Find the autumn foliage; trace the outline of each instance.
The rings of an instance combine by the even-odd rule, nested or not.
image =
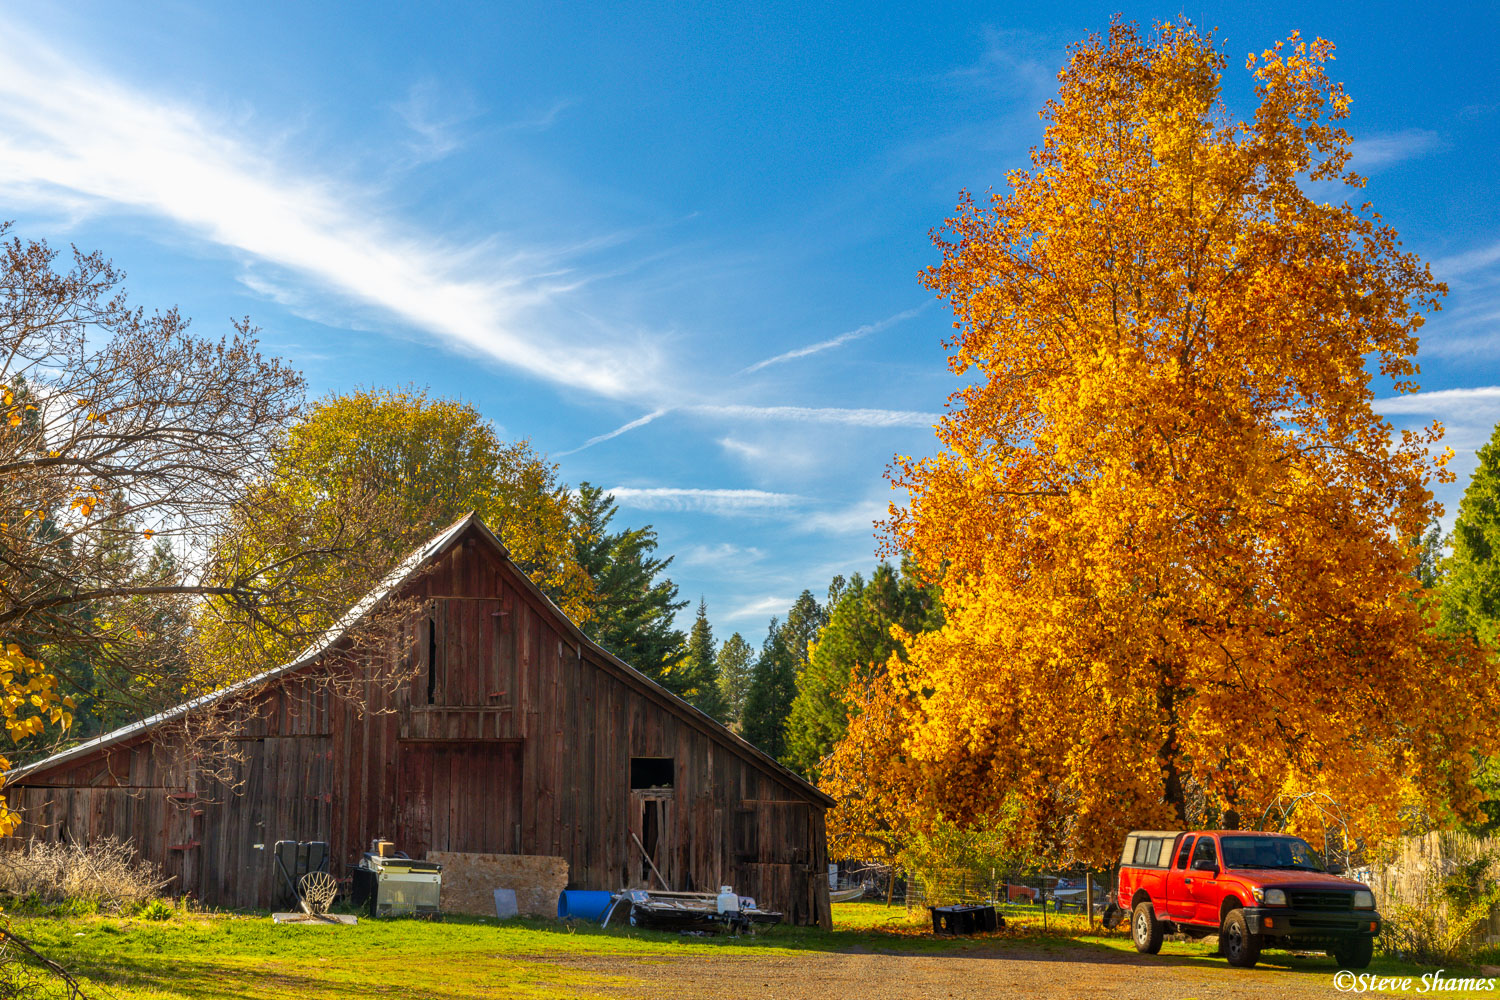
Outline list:
[[[1364,183],[1351,169],[1347,95],[1326,73],[1334,46],[1292,38],[1247,61],[1258,100],[1248,121],[1235,121],[1220,99],[1224,60],[1213,40],[1186,23],[1159,27],[1153,39],[1120,23],[1073,48],[1031,164],[984,204],[965,198],[937,240],[943,259],[923,279],[955,312],[949,367],[970,383],[952,397],[934,458],[897,460],[891,477],[911,498],[887,523],[892,548],[909,550],[943,587],[944,628],[909,639],[911,666],[872,688],[830,767],[829,788],[847,801],[829,826],[846,841],[933,817],[981,824],[1018,796],[1028,835],[1055,857],[1106,862],[1128,828],[1213,823],[1231,807],[1252,827],[1279,793],[1322,789],[1346,807],[1362,837],[1396,830],[1405,810],[1471,811],[1473,753],[1496,750],[1496,678],[1471,642],[1435,635],[1409,544],[1438,513],[1429,485],[1447,479],[1437,428],[1396,436],[1371,407],[1377,392],[1415,392],[1417,331],[1445,290],[1370,207],[1322,200]]]

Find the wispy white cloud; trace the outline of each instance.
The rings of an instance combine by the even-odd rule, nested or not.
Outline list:
[[[1442,141],[1440,135],[1434,131],[1419,129],[1410,129],[1392,133],[1376,134],[1356,138],[1351,147],[1353,169],[1360,172],[1371,172],[1402,161],[1418,158],[1439,147]]]
[[[879,501],[867,500],[839,509],[810,513],[800,520],[799,526],[802,530],[813,533],[852,534],[859,532],[874,533],[874,522],[888,516],[888,504]]]
[[[930,306],[931,302],[900,312],[884,319],[860,326],[832,338],[798,348],[764,359],[745,368],[740,374],[749,374],[773,365],[805,357],[840,347],[851,342],[888,328],[907,319],[914,317]]]
[[[794,494],[774,492],[755,489],[722,489],[650,487],[646,488],[614,487],[607,490],[621,506],[650,510],[695,511],[718,514],[734,514],[757,513],[789,509],[801,502],[802,498]]]
[[[577,99],[565,98],[554,102],[547,108],[539,113],[518,119],[509,123],[506,128],[513,131],[545,131],[551,128],[565,111],[578,103]]]
[[[676,555],[675,565],[720,569],[732,566],[742,566],[761,561],[765,554],[760,548],[753,546],[741,546],[726,542],[716,544],[691,546]]]
[[[874,428],[907,427],[931,428],[942,416],[931,412],[874,409],[780,406],[724,405],[693,405],[682,409],[701,415],[733,420],[756,421],[782,421],[798,423],[827,424]]]
[[[1489,411],[1500,408],[1500,385],[1428,391],[1380,399],[1374,402],[1374,409],[1383,415],[1433,415],[1452,414],[1460,416],[1481,411]]]
[[[617,398],[642,396],[654,386],[659,358],[652,344],[601,337],[580,343],[576,332],[549,336],[536,322],[537,311],[554,304],[569,280],[503,264],[509,254],[491,249],[479,256],[401,223],[369,192],[354,192],[346,180],[266,157],[244,123],[224,123],[205,113],[128,88],[50,50],[11,25],[1,25],[8,39],[0,57],[0,197],[53,210],[88,202],[93,210],[124,210],[159,218],[212,243],[261,261],[478,355],[489,357],[538,378]]]
[[[1442,279],[1464,278],[1476,272],[1481,271],[1500,263],[1500,240],[1488,245],[1450,256],[1437,259],[1431,262],[1435,276]]]
[[[692,404],[658,409],[587,440],[577,447],[557,453],[559,457],[570,455],[648,424],[669,413],[678,412],[732,422],[787,422],[801,424],[824,424],[871,428],[913,427],[930,428],[941,419],[941,414],[928,412],[878,409],[778,406],[759,406],[744,404]],[[755,446],[724,438],[718,442],[728,449],[749,455]]]
[[[785,613],[795,601],[794,597],[790,598],[774,594],[747,601],[731,609],[725,617],[729,620],[741,619],[753,616],[761,616]]]
[[[754,462],[764,460],[768,454],[766,448],[729,437],[725,437],[718,440],[718,444],[727,451],[741,458]]]
[[[1036,103],[1031,96],[1037,94],[1051,94],[1056,88],[1057,65],[1037,58],[1036,52],[1055,49],[1059,60],[1065,55],[1060,46],[1029,32],[987,26],[982,29],[983,51],[975,62],[955,68],[948,75],[950,80],[1009,98],[1030,107]]]
[[[468,96],[447,91],[434,80],[426,79],[413,84],[404,100],[391,104],[391,109],[412,133],[413,138],[409,145],[418,159],[424,161],[440,159],[463,145],[461,126],[478,115],[481,111]]]
[[[558,457],[571,455],[597,444],[614,438],[652,422],[670,411],[669,407],[655,410],[610,431],[590,438],[576,448],[556,453]]]

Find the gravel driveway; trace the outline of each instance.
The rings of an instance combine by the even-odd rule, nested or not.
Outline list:
[[[1079,997],[1091,1000],[1265,1000],[1269,998],[1330,998],[1342,996],[1333,986],[1334,964],[1325,958],[1298,958],[1278,953],[1254,970],[1231,969],[1221,960],[1163,954],[1150,958],[1108,949],[1028,950],[1017,945],[986,950],[930,954],[903,954],[811,951],[792,955],[654,956],[558,957],[551,960],[570,967],[629,978],[640,985],[620,986],[621,995],[655,998],[735,998],[739,1000],[800,1000],[818,998],[901,1000]]]

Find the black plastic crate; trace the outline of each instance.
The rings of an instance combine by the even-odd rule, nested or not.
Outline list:
[[[1003,918],[998,916],[994,907],[990,905],[951,905],[931,907],[934,934],[965,935],[996,930],[1004,924]]]

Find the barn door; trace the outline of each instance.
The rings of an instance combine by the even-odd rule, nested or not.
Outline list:
[[[733,835],[736,889],[743,894],[753,896],[761,905],[784,912],[790,923],[816,922],[819,878],[826,881],[826,870],[821,870],[821,856],[814,851],[811,808],[804,801],[747,801],[736,811]]]
[[[671,789],[637,789],[631,791],[629,812],[631,839],[627,851],[627,871],[631,888],[684,890],[674,883],[676,878],[675,866],[672,862],[676,852],[673,819],[673,795]],[[652,864],[661,875],[660,881],[652,869]]]
[[[522,745],[521,741],[413,742],[400,744],[397,816],[397,848],[419,859],[431,851],[509,854],[519,853]]]

